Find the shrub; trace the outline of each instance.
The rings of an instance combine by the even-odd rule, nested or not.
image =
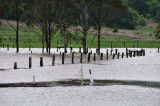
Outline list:
[[[118,33],[118,28],[116,27],[113,28],[113,33]]]

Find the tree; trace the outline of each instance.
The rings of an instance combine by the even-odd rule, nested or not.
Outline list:
[[[19,50],[19,23],[22,13],[23,15],[25,4],[25,0],[1,0],[0,3],[1,5],[0,6],[1,18],[3,18],[7,20],[10,19],[9,14],[6,13],[10,13],[13,18],[15,18],[16,22],[16,28],[12,25],[7,21],[9,25],[11,25],[11,26],[16,32],[16,50],[18,54]]]
[[[71,34],[69,30],[69,29],[72,24],[74,20],[73,16],[74,17],[72,13],[73,13],[73,7],[71,1],[69,0],[65,1],[67,0],[57,0],[56,3],[56,7],[57,5],[56,10],[56,16],[54,17],[57,17],[57,23],[56,21],[58,29],[60,30],[61,36],[63,38],[64,44],[64,52],[67,53],[67,47],[70,40]]]
[[[94,0],[94,5],[92,7],[91,16],[94,23],[95,29],[97,30],[98,46],[98,54],[100,54],[100,46],[101,30],[103,26],[108,22],[106,21],[112,20],[110,19],[114,17],[117,16],[113,14],[116,14],[119,10],[124,9],[125,6],[124,6],[122,1],[120,0]]]
[[[43,1],[37,0],[28,0],[28,16],[29,22],[31,19],[31,23],[33,23],[41,30],[42,34],[42,42],[44,42],[45,40],[46,46],[46,52],[50,54],[51,50],[51,41],[53,37],[57,30],[56,25],[56,19],[57,21],[56,12],[56,7],[55,9],[56,5],[55,0],[47,0]]]
[[[147,0],[129,0],[129,6],[133,8],[133,9],[137,11],[142,15],[146,15],[147,13]]]
[[[156,39],[160,39],[160,24],[156,26],[156,28],[155,35]]]
[[[86,54],[87,52],[87,35],[90,28],[92,26],[91,21],[90,13],[92,4],[94,0],[89,0],[91,1],[87,0],[73,0],[73,2],[77,11],[78,17],[77,16],[78,25],[80,25],[82,29],[78,29],[82,32],[83,36],[82,41],[83,49],[83,53]]]

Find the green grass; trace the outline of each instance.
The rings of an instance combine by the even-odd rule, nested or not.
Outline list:
[[[143,48],[155,48],[160,47],[160,41],[147,41],[139,39],[131,38],[130,38],[126,36],[114,35],[116,36],[108,36],[106,37],[102,36],[101,39],[101,46],[102,48],[111,47],[111,43],[112,41],[112,46],[115,48],[131,47],[132,48],[136,47]],[[41,38],[42,37],[38,36],[35,32],[30,31],[26,32],[26,31],[20,29],[19,43],[21,48],[26,48],[30,46],[33,48],[40,48],[42,47]],[[12,46],[15,45],[15,32],[12,28],[4,26],[0,26],[0,37],[1,39],[0,44],[1,48],[4,43],[5,46],[9,45],[10,47],[14,47]],[[97,43],[97,38],[92,35],[93,34],[88,34],[87,45],[90,48],[96,48],[98,44]],[[60,41],[60,35],[59,33],[53,36],[55,37],[52,40],[52,48],[57,47],[57,40],[59,40],[59,45],[64,46],[62,41],[64,40]],[[81,41],[77,43],[77,42],[72,41],[71,40],[73,48],[82,47],[81,42]],[[150,33],[153,32],[153,29],[148,29],[144,28],[142,29],[136,29],[135,32],[140,30],[146,33]],[[37,30],[38,33],[41,34],[41,32]],[[30,43],[29,41],[30,38]],[[125,41],[125,46],[124,44]]]

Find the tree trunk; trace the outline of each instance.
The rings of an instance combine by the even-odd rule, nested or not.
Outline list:
[[[82,38],[83,46],[83,53],[86,54],[87,54],[87,32],[84,28],[83,31],[83,40]]]
[[[101,37],[101,27],[98,27],[98,55],[100,55],[100,51],[101,43],[100,39]]]
[[[48,36],[47,34],[45,41],[46,39],[46,52],[48,53],[49,52],[48,47]]]
[[[64,52],[67,53],[67,41],[65,33],[64,36]]]
[[[17,25],[16,32],[16,45],[17,53],[19,53],[19,18],[18,5],[18,1],[16,1],[16,20],[17,24],[16,27]]]
[[[51,39],[49,34],[49,40],[48,44],[49,54],[51,53]]]
[[[42,53],[44,53],[44,46],[45,44],[44,45],[45,41],[44,43],[45,38],[44,40],[44,34],[42,34]]]

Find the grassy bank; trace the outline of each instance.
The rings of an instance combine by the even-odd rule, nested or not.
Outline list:
[[[111,46],[117,48],[129,47],[132,48],[136,47],[143,48],[155,48],[160,47],[160,41],[155,40],[151,40],[137,37],[139,35],[135,34],[134,38],[132,35],[132,37],[124,35],[112,34],[113,35],[107,34],[107,36],[104,36],[104,34],[101,38],[101,46],[102,48],[111,47]],[[33,48],[41,48],[42,46],[41,35],[40,37],[41,33],[39,30],[27,30],[27,31],[21,28],[20,31],[19,40],[20,46],[21,48],[25,48],[30,46]],[[5,48],[8,44],[11,47],[15,46],[15,32],[12,27],[6,26],[0,26],[0,44],[1,48],[4,44]],[[88,43],[87,47],[92,48],[96,48],[97,46],[97,37],[94,37],[96,36],[92,34],[88,34],[87,45]],[[58,47],[57,46],[57,41],[59,42],[59,46],[63,46],[63,39],[61,38],[59,33],[58,33],[56,34],[55,34],[52,40],[52,48]],[[140,32],[148,36],[154,31],[150,29],[147,29],[149,30],[142,28],[144,29],[138,29],[133,31],[134,33],[136,32]],[[74,48],[81,47],[82,47],[81,42],[82,41],[77,42],[73,41],[71,41],[71,43]],[[69,46],[67,47],[70,47],[70,43]],[[75,36],[77,36],[76,33]]]

